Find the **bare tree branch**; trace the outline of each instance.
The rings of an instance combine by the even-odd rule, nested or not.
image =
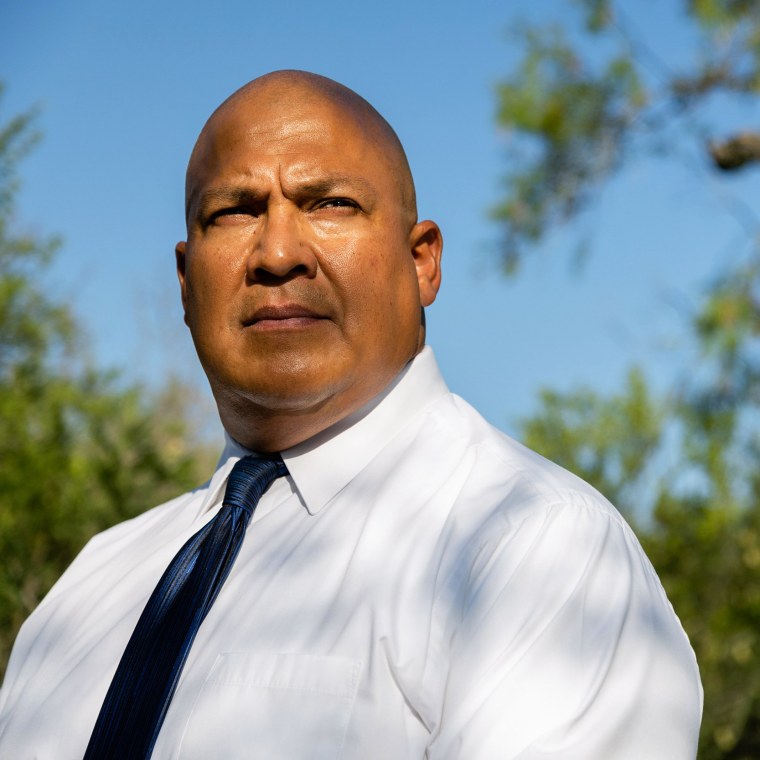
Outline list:
[[[733,171],[753,162],[760,162],[760,133],[754,132],[743,132],[722,141],[711,142],[707,147],[716,167],[723,171]]]

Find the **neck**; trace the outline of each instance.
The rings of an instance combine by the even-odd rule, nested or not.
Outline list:
[[[226,431],[233,439],[249,450],[264,453],[280,452],[307,441],[337,424],[375,406],[402,377],[410,362],[398,371],[365,388],[355,389],[324,399],[317,403],[298,403],[291,399],[288,404],[256,401],[238,394],[215,391],[221,421]]]

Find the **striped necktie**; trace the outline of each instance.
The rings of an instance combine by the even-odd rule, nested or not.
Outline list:
[[[229,477],[222,506],[217,516],[187,541],[169,564],[149,599],[123,654],[101,709],[83,760],[138,760],[150,757],[185,662],[199,628],[229,574],[244,539],[246,528],[261,496],[274,479],[288,473],[280,457],[247,456],[236,463]]]

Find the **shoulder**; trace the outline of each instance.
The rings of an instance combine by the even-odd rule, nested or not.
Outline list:
[[[523,575],[537,585],[543,577],[548,588],[554,586],[568,593],[591,582],[596,574],[607,585],[610,595],[614,597],[616,583],[635,584],[669,608],[665,595],[655,571],[630,527],[618,510],[598,491],[580,478],[531,450],[489,424],[466,402],[453,395],[444,403],[449,406],[438,417],[437,440],[447,440],[454,449],[451,474],[458,473],[459,483],[456,496],[450,507],[451,520],[459,533],[459,540],[451,543],[460,553],[457,563],[467,562],[469,579],[479,577],[487,570],[498,594],[498,585],[508,581],[514,583]]]
[[[170,541],[197,518],[197,513],[208,488],[207,483],[152,508],[135,517],[117,524],[97,534],[90,539],[46,596],[41,605],[48,605],[59,595],[96,572],[100,572],[112,566],[114,562],[127,563],[133,554],[141,552],[147,543],[159,543],[163,541]]]
[[[619,584],[634,586],[669,611],[669,605],[655,572],[629,525],[611,503],[588,483],[532,451],[487,423],[471,406],[451,394],[432,406],[400,464],[405,479],[416,478],[415,498],[421,502],[429,531],[436,524],[435,542],[440,551],[441,593],[458,597],[462,606],[470,609],[468,599],[506,598],[512,594],[543,586],[543,598],[560,605],[565,596],[586,591],[590,584],[598,584],[615,603],[627,596],[619,594]],[[424,469],[428,476],[422,481],[414,474]],[[536,606],[519,608],[529,615]],[[437,515],[435,524],[430,515]]]
[[[562,757],[664,757],[662,747],[677,747],[667,757],[687,757],[695,740],[702,700],[698,672],[688,640],[643,549],[620,513],[590,485],[493,428],[462,400],[452,396],[437,413],[438,440],[446,439],[456,452],[451,461],[459,471],[459,488],[449,510],[445,580],[439,586],[439,604],[447,623],[446,640],[451,641],[450,681],[457,694],[443,723],[441,746],[472,741],[469,757],[491,756],[505,746],[537,749],[560,745],[568,752]],[[466,726],[477,725],[483,730],[470,733]],[[568,750],[577,743],[578,753]]]
[[[523,521],[550,514],[557,518],[566,509],[602,523],[612,521],[625,531],[630,530],[621,515],[609,501],[587,482],[528,448],[490,424],[469,404],[453,393],[437,402],[431,412],[425,435],[429,445],[438,449],[445,447],[452,452],[450,459],[457,462],[462,481],[457,504],[479,520],[492,518],[514,528]]]
[[[209,483],[207,482],[198,487],[151,508],[133,518],[126,520],[111,527],[94,536],[88,544],[88,548],[116,544],[126,539],[130,539],[141,534],[163,529],[166,525],[175,523],[180,515],[190,511],[194,506],[199,504],[207,490]]]

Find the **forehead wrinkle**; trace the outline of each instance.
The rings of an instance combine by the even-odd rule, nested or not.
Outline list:
[[[256,122],[256,109],[261,108],[265,110],[281,106],[281,124],[287,131],[297,128],[296,124],[288,123],[288,111],[295,107],[303,113],[311,107],[320,108],[326,105],[342,120],[353,122],[354,127],[382,157],[397,189],[400,206],[410,226],[417,221],[416,196],[413,179],[403,147],[392,127],[372,105],[352,90],[334,81],[307,72],[283,71],[266,75],[243,86],[219,106],[206,123],[191,155],[188,167],[186,198],[190,195],[191,176],[210,135],[224,120],[252,114],[248,132],[262,131],[264,125]]]
[[[356,189],[373,199],[376,194],[376,189],[372,183],[362,176],[338,172],[322,175],[314,179],[307,178],[290,180],[282,178],[281,166],[278,180],[286,196],[290,193],[312,197],[316,197],[336,192],[350,192]],[[239,182],[234,181],[193,191],[187,208],[202,208],[214,202],[235,203],[262,198],[268,194],[253,187],[243,179]]]
[[[347,190],[358,189],[367,194],[375,195],[376,191],[375,185],[368,179],[360,175],[341,171],[327,172],[320,170],[314,170],[309,167],[293,167],[280,180],[282,189],[288,189],[293,185],[298,191],[313,195],[326,194],[344,189]]]

